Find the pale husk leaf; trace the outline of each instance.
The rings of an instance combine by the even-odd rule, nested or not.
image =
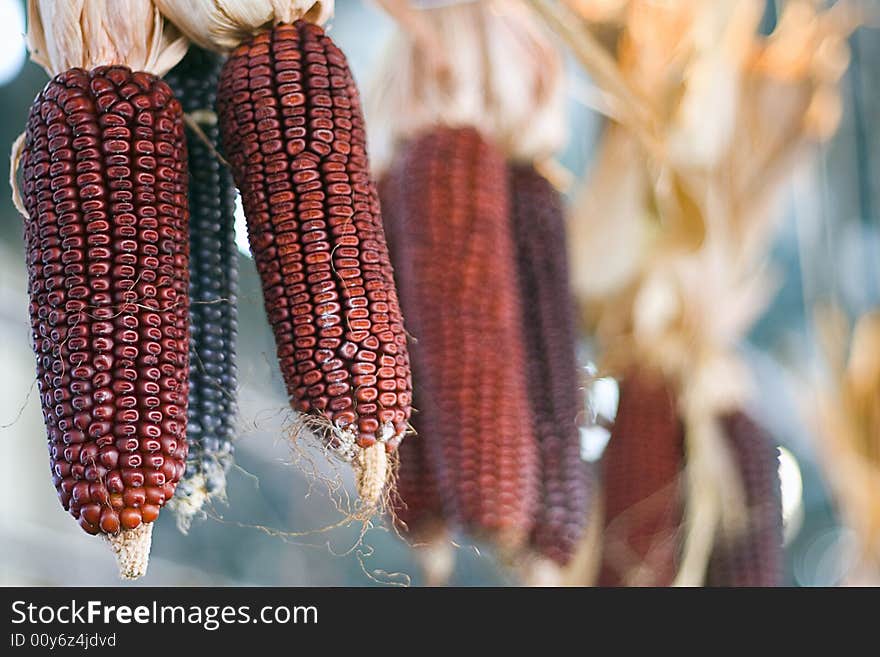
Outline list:
[[[513,159],[531,161],[550,157],[565,141],[564,71],[561,55],[552,40],[519,0],[488,0],[419,10],[414,23],[409,10],[400,21],[405,28],[391,38],[367,95],[367,110],[373,159],[380,170],[387,163],[397,145],[424,130],[438,125],[475,127]]]
[[[189,44],[175,27],[165,20],[152,0],[28,0],[28,30],[27,39],[32,59],[52,76],[75,67],[90,69],[102,65],[124,65],[136,71],[145,71],[161,77],[182,59]]]
[[[290,24],[301,18],[322,26],[333,15],[335,0],[155,0],[163,14],[194,42],[203,48],[223,53],[230,51],[259,32],[278,24]]]

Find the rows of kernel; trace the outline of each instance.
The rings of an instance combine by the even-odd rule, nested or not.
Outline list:
[[[287,134],[283,142],[280,130],[279,105],[272,87],[272,58],[270,54],[270,32],[258,36],[225,66],[223,75],[232,81],[222,85],[218,103],[234,116],[234,127],[226,130],[227,148],[240,183],[251,237],[252,248],[261,276],[267,314],[275,335],[278,354],[289,393],[293,395],[291,373],[295,367],[293,359],[291,300],[303,293],[305,275],[298,235],[299,226],[296,220],[293,184],[290,180],[288,151],[294,148],[294,135]],[[230,102],[221,95],[225,88],[234,94]],[[281,66],[297,68],[289,61]],[[291,48],[288,53],[298,56],[298,52]],[[290,75],[299,76],[295,70]]]
[[[263,282],[267,311],[274,330],[280,363],[292,399],[300,410],[321,412],[342,429],[356,424],[361,445],[374,443],[381,421],[395,423],[399,435],[405,430],[408,409],[377,409],[382,391],[387,402],[398,404],[396,380],[384,391],[377,389],[377,370],[396,375],[395,365],[402,365],[409,375],[404,347],[400,364],[391,353],[391,362],[377,363],[381,342],[371,324],[371,312],[388,311],[387,288],[393,284],[389,274],[381,281],[369,280],[360,258],[365,246],[370,252],[364,257],[375,260],[373,235],[360,232],[376,225],[376,218],[368,225],[356,214],[370,212],[369,195],[366,204],[356,202],[355,193],[363,179],[369,184],[361,118],[352,113],[353,83],[340,52],[330,51],[319,29],[298,25],[277,27],[272,34],[260,35],[234,55],[224,71],[227,91],[218,102],[241,136],[233,135],[228,146],[234,164],[248,166],[237,175],[249,187],[244,200]],[[370,309],[367,286],[372,286],[378,308]],[[397,344],[390,351],[402,351]],[[407,390],[402,401],[408,403]]]
[[[269,33],[258,35],[251,43],[242,45],[230,56],[222,70],[218,90],[217,105],[223,125],[224,149],[241,193],[247,221],[251,250],[261,277],[267,314],[275,334],[280,357],[284,348],[279,338],[282,333],[290,330],[284,282],[277,258],[278,251],[270,218],[268,199],[264,184],[267,168],[273,176],[286,169],[286,161],[282,161],[278,151],[269,154],[274,160],[266,163],[266,154],[261,152],[257,127],[256,112],[264,122],[275,113],[273,95],[267,84],[270,59],[268,53]],[[257,66],[262,66],[251,81],[251,55]],[[287,383],[287,368],[281,367]]]
[[[174,249],[186,214],[177,208],[177,225],[154,218],[158,203],[152,192],[155,179],[150,154],[138,158],[138,166],[132,167],[130,148],[153,150],[153,118],[150,110],[169,102],[161,93],[152,95],[151,77],[119,67],[101,68],[90,73],[75,69],[60,76],[44,90],[42,117],[54,135],[46,147],[52,167],[49,173],[53,189],[52,208],[36,208],[37,219],[48,231],[57,222],[62,252],[42,250],[42,259],[51,266],[54,255],[63,263],[63,288],[46,298],[52,311],[47,321],[56,361],[51,365],[63,374],[47,382],[53,398],[64,400],[51,409],[45,402],[55,482],[62,502],[89,532],[113,532],[155,519],[159,507],[171,493],[182,466],[160,454],[163,431],[173,436],[165,446],[169,457],[181,449],[183,426],[168,426],[168,416],[175,417],[174,401],[159,411],[158,393],[178,394],[180,385],[138,380],[141,371],[150,379],[151,368],[163,348],[178,349],[179,313],[175,313],[163,336],[158,295],[174,287],[181,274],[172,261],[156,282],[161,233],[171,228],[162,249]],[[170,379],[179,379],[180,360],[172,355],[165,369]],[[136,217],[136,205],[146,208]],[[37,298],[37,315],[43,306]]]
[[[541,500],[531,540],[541,553],[565,565],[574,554],[587,520],[591,481],[590,471],[580,455],[580,435],[578,419],[584,411],[576,359],[576,341],[565,251],[565,221],[560,195],[533,167],[511,167],[509,178],[512,202],[511,216],[516,245],[521,298],[528,309],[522,319],[527,348],[527,371],[542,384],[530,389],[537,438],[541,453]]]
[[[444,246],[454,249],[443,220],[433,213],[447,211],[451,200],[442,189],[452,153],[452,140],[439,136],[424,142],[422,153],[407,152],[386,177],[382,186],[383,217],[400,281],[401,302],[406,312],[408,330],[416,339],[411,351],[413,371],[419,390],[418,413],[413,419],[420,447],[410,449],[408,455],[402,452],[398,488],[403,504],[412,505],[408,510],[400,510],[404,521],[416,523],[442,509],[443,499],[451,496],[455,473],[447,467],[442,455],[445,441],[452,440],[459,429],[454,388],[447,378],[460,376],[458,361],[442,362],[438,356],[456,343],[454,312],[445,312],[447,306],[431,303],[433,299],[448,299],[456,293],[457,286],[441,261],[449,254],[442,250]],[[430,472],[434,482],[428,482],[424,476]],[[418,455],[424,459],[424,467],[419,466]]]
[[[351,308],[347,311],[348,339],[357,341],[359,331],[370,331],[363,341],[365,348],[378,351],[377,371],[354,376],[353,383],[357,390],[358,414],[375,416],[366,428],[361,419],[361,431],[381,431],[387,424],[394,427],[394,437],[386,446],[393,449],[406,430],[411,402],[411,384],[406,341],[382,224],[377,191],[370,177],[366,148],[366,134],[358,93],[344,56],[330,40],[322,36],[321,40],[326,49],[326,65],[329,71],[331,99],[336,123],[334,149],[350,144],[347,167],[350,178],[352,217],[360,242],[360,251],[345,248],[344,236],[337,236],[334,252],[334,265],[337,271],[359,268],[368,307]],[[327,176],[326,182],[331,190],[333,181]],[[347,201],[348,196],[342,196],[340,202]]]
[[[682,512],[680,481],[684,460],[683,431],[672,392],[661,376],[650,371],[632,371],[622,381],[619,406],[611,437],[602,459],[602,478],[605,527],[603,538],[602,564],[598,579],[599,585],[620,586],[627,582],[634,573],[639,573],[641,584],[655,586],[668,586],[673,581],[678,568]]]
[[[27,125],[27,141],[22,164],[23,176],[23,193],[29,217],[25,222],[25,239],[27,251],[28,285],[30,300],[29,312],[31,321],[32,341],[37,363],[37,382],[53,466],[53,482],[60,489],[62,478],[54,467],[54,461],[64,449],[55,411],[55,405],[69,399],[69,373],[64,374],[60,360],[60,343],[64,340],[63,327],[53,331],[49,325],[48,286],[54,291],[63,285],[63,265],[60,260],[60,241],[57,236],[57,223],[54,211],[53,194],[49,172],[53,165],[49,153],[47,120],[56,126],[62,116],[60,108],[49,97],[57,97],[57,91],[51,83],[32,104]],[[61,132],[69,132],[65,124],[61,124],[53,132],[53,139]],[[51,314],[57,317],[58,311],[52,309]],[[69,502],[70,490],[66,494]]]
[[[707,568],[707,584],[711,586],[757,586],[766,587],[782,585],[784,575],[783,554],[783,524],[778,466],[778,451],[770,435],[741,410],[721,417],[721,425],[731,454],[738,469],[745,495],[747,522],[737,530],[720,532]]]
[[[440,423],[444,417],[437,413],[433,392],[434,376],[419,379],[418,395],[413,403],[418,410],[413,422],[417,435],[404,441],[399,448],[400,461],[395,491],[391,501],[394,517],[401,530],[406,530],[415,540],[428,539],[426,533],[435,529],[444,517],[442,497],[438,488],[437,471],[438,464],[436,452],[429,449],[442,439],[445,432]],[[401,303],[406,306],[407,327],[415,335],[422,335],[427,322],[433,323],[437,317],[433,308],[420,303],[417,296],[414,303],[408,304],[416,287],[412,283],[417,280],[416,265],[408,255],[414,229],[431,231],[432,225],[422,226],[420,221],[407,221],[407,207],[394,180],[386,176],[381,183],[382,215],[397,276],[402,281],[408,281],[400,287]],[[413,376],[418,377],[418,358],[420,345],[416,345],[412,352]],[[433,294],[443,295],[443,290],[435,289]],[[432,203],[430,196],[423,202]],[[447,427],[453,432],[457,427]]]
[[[502,532],[515,542],[523,539],[531,524],[537,501],[537,454],[525,376],[525,356],[512,236],[509,228],[508,195],[502,156],[474,133],[461,133],[459,145],[463,166],[457,169],[463,178],[452,185],[471,197],[473,204],[468,218],[472,242],[462,288],[463,303],[478,304],[468,315],[469,346],[474,350],[472,362],[479,365],[473,376],[472,403],[479,410],[468,419],[474,424],[463,428],[461,454],[472,479],[465,479],[461,494],[462,508],[466,521],[474,522],[481,528]],[[509,376],[500,377],[498,372],[509,371]],[[467,207],[467,199],[460,202]]]
[[[479,530],[502,533],[519,542],[529,529],[535,506],[537,456],[522,371],[524,363],[511,239],[507,225],[506,191],[503,160],[471,130],[437,130],[409,146],[395,166],[389,186],[402,195],[400,220],[411,225],[394,230],[395,253],[404,261],[419,263],[400,277],[405,310],[431,303],[430,322],[414,311],[416,322],[409,325],[416,338],[413,355],[424,418],[418,417],[417,427],[437,464],[439,485],[456,520]]]
[[[92,160],[81,163],[75,162],[74,145],[89,153],[97,131],[89,115],[89,102],[84,96],[82,80],[73,72],[49,84],[33,108],[39,107],[39,118],[32,115],[33,121],[48,127],[46,143],[36,138],[27,156],[36,161],[44,156],[50,167],[29,169],[25,162],[25,182],[32,175],[38,187],[48,187],[52,194],[37,193],[38,208],[30,210],[31,222],[38,224],[39,244],[31,247],[30,256],[40,258],[42,271],[32,271],[31,313],[40,341],[38,352],[42,367],[42,400],[50,446],[53,475],[62,503],[84,524],[91,525],[81,513],[81,505],[88,500],[90,488],[99,494],[102,488],[99,480],[107,471],[91,457],[90,450],[83,450],[91,420],[88,410],[92,400],[83,395],[83,377],[95,373],[88,360],[90,318],[84,316],[91,288],[87,275],[82,205],[74,181],[83,177],[86,188],[96,169]],[[91,240],[90,252],[100,253],[105,246],[103,235]],[[98,363],[105,367],[106,359]]]

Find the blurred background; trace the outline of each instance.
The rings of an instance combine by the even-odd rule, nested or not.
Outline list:
[[[789,584],[801,586],[838,585],[846,571],[854,541],[837,516],[817,460],[817,434],[803,408],[804,388],[818,353],[811,321],[811,304],[834,297],[853,318],[880,304],[880,45],[880,32],[870,26],[858,28],[849,39],[851,62],[840,87],[844,113],[836,136],[818,147],[817,157],[800,165],[785,188],[784,217],[773,243],[772,262],[781,275],[781,286],[770,307],[752,331],[743,351],[759,387],[752,410],[783,448],[781,472],[786,520],[786,577]],[[361,523],[344,524],[324,484],[309,482],[283,434],[290,417],[274,355],[273,339],[264,315],[258,278],[248,250],[242,216],[237,219],[241,266],[239,318],[240,415],[235,468],[230,475],[227,505],[217,505],[194,522],[188,535],[180,534],[170,513],[162,514],[156,528],[151,568],[140,585],[295,585],[356,586],[420,583],[418,568],[406,543],[379,522],[364,534]],[[0,194],[0,444],[0,497],[5,503],[0,522],[0,583],[6,585],[118,585],[114,560],[103,543],[85,534],[59,505],[50,478],[29,336],[21,218],[6,193]],[[0,125],[0,149],[5,153],[24,126],[29,103],[48,79],[44,71],[26,59],[24,0],[0,0],[0,111],[6,118]],[[339,0],[330,33],[347,55],[362,89],[367,86],[394,23],[372,3],[359,0]],[[578,179],[588,175],[604,120],[583,103],[583,90],[592,84],[572,57],[568,58],[570,140],[559,162]],[[484,549],[462,538],[451,585],[500,585],[512,583]],[[769,0],[762,30],[771,31],[777,19],[776,2]],[[351,490],[347,468],[332,472],[320,457],[314,461],[331,476],[340,475]],[[0,157],[0,180],[8,180],[8,159]]]

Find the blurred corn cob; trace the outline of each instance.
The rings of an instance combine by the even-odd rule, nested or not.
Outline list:
[[[438,485],[439,450],[428,451],[425,437],[418,434],[399,446],[399,464],[395,491],[391,498],[391,510],[395,526],[413,547],[427,586],[445,585],[454,567],[455,557],[449,536],[442,495]],[[395,231],[392,227],[400,225],[400,219],[391,216],[397,206],[392,202],[396,197],[387,190],[387,180],[383,179],[378,190],[383,200],[383,216],[389,248],[397,279],[404,280],[416,275],[412,268],[419,264],[406,258],[406,248],[395,242],[395,237],[406,240],[401,231]],[[413,424],[432,433],[423,423],[425,407],[419,398],[415,396]],[[425,307],[417,303],[409,310],[407,322],[418,324]],[[428,408],[427,418],[437,417],[437,410]],[[396,253],[399,248],[404,248],[402,258]],[[429,405],[434,399],[429,395],[425,401]]]
[[[540,554],[565,567],[573,557],[586,525],[591,485],[589,468],[581,458],[578,419],[585,406],[578,373],[573,301],[568,282],[564,215],[561,197],[548,181],[531,166],[515,165],[510,167],[511,221],[516,249],[519,287],[523,313],[522,323],[527,353],[527,366],[536,438],[540,448],[541,466],[540,470],[541,498],[532,535],[532,543]]]
[[[721,534],[716,541],[708,567],[707,584],[711,586],[728,586],[769,587],[781,585],[783,576],[782,550],[783,529],[779,473],[778,450],[768,435],[746,413],[738,412],[722,418],[724,434],[733,454],[741,477],[746,498],[746,523],[735,533]]]
[[[601,568],[598,584],[602,586],[667,586],[673,583],[678,569],[683,502],[680,480],[683,471],[684,453],[683,429],[672,390],[659,374],[643,370],[630,373],[622,383],[619,406],[611,437],[602,460],[602,488],[604,495],[605,521]]]
[[[395,520],[401,530],[416,541],[429,541],[438,533],[442,533],[445,525],[442,510],[442,499],[438,488],[434,464],[426,452],[424,439],[419,436],[403,442],[400,448],[400,462],[395,496],[392,508]]]
[[[188,130],[190,222],[190,390],[187,435],[189,446],[186,472],[171,503],[182,531],[187,531],[194,517],[208,500],[225,499],[226,475],[233,462],[233,443],[237,405],[237,373],[235,354],[238,327],[237,306],[238,255],[234,231],[235,187],[228,169],[220,163],[215,149],[219,147],[219,132],[214,104],[222,59],[194,45],[183,60],[165,78],[181,102],[184,111],[198,127],[201,134]]]
[[[396,526],[414,550],[414,555],[420,567],[426,586],[442,586],[447,583],[455,564],[455,552],[444,515],[441,495],[438,489],[434,464],[426,452],[424,438],[418,435],[403,442],[399,448],[400,459],[395,491],[391,498],[391,507]],[[419,408],[417,398],[415,408]]]
[[[383,202],[400,282],[402,303],[415,341],[412,352],[421,408],[414,422],[431,463],[435,464],[439,487],[451,519],[479,535],[492,537],[504,548],[521,547],[531,531],[537,500],[538,456],[527,389],[525,351],[515,269],[515,252],[510,232],[506,168],[502,157],[472,129],[437,128],[408,144],[399,153],[383,184]]]
[[[363,119],[357,89],[343,54],[318,25],[298,21],[261,32],[233,52],[222,70],[217,103],[225,152],[242,195],[252,249],[261,278],[266,308],[275,335],[279,362],[292,404],[333,451],[356,462],[360,494],[370,504],[377,502],[387,477],[385,451],[394,451],[407,430],[411,404],[409,357],[374,184],[370,178]]]

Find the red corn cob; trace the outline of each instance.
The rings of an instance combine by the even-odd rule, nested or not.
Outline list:
[[[437,486],[436,475],[425,449],[424,440],[420,435],[403,442],[399,448],[400,462],[397,480],[397,492],[392,506],[395,519],[402,530],[414,537],[416,541],[427,539],[444,525],[442,503]]]
[[[445,523],[442,495],[438,487],[436,453],[428,450],[423,437],[417,433],[415,437],[402,443],[399,449],[399,462],[395,493],[392,497],[391,511],[397,527],[416,542],[431,541],[443,530]],[[402,246],[395,242],[395,228],[400,222],[389,215],[396,210],[396,196],[388,192],[386,179],[379,186],[380,196],[383,200],[383,218],[386,229],[386,237],[392,262],[395,267],[396,278],[405,281],[415,274],[413,267],[414,263],[403,257],[398,257],[396,250]],[[424,406],[419,399],[414,399],[414,406],[417,410],[410,421],[415,425],[423,426]],[[409,310],[408,324],[415,320],[417,313],[424,312],[424,306],[416,302]],[[436,410],[428,410],[428,417],[436,416]],[[431,396],[425,402],[431,402]]]
[[[393,517],[397,528],[410,543],[425,586],[446,586],[455,566],[455,554],[454,545],[448,535],[447,524],[432,462],[425,450],[424,438],[416,436],[403,442],[399,448],[400,462],[396,484],[396,492],[391,497]],[[416,409],[420,407],[416,398]]]
[[[32,337],[37,359],[38,383],[48,435],[53,480],[63,505],[87,532],[113,534],[156,520],[160,507],[170,499],[185,468],[188,373],[188,230],[186,150],[180,106],[165,83],[150,74],[118,66],[101,66],[92,70],[70,69],[51,80],[36,98],[30,111],[22,160],[24,202],[29,216],[25,223]]]
[[[421,407],[415,423],[430,462],[436,466],[437,482],[450,518],[479,534],[492,536],[505,547],[518,547],[529,535],[536,506],[538,457],[525,381],[525,354],[512,239],[510,234],[506,169],[503,157],[484,141],[475,130],[438,128],[409,144],[401,151],[383,186],[386,222],[399,275],[402,304],[415,340],[412,350]]]
[[[604,454],[602,484],[604,492],[605,526],[599,586],[641,585],[646,586],[666,586],[672,584],[678,568],[679,532],[683,516],[683,504],[679,483],[683,466],[683,430],[671,390],[657,374],[639,370],[628,375],[622,383],[619,406],[611,438]]]
[[[719,535],[710,560],[707,575],[707,583],[711,586],[754,586],[768,587],[781,585],[783,576],[782,550],[783,536],[780,483],[778,469],[778,451],[769,435],[746,414],[738,412],[724,417],[722,421],[726,437],[742,479],[746,502],[747,524],[738,535]]]
[[[317,25],[299,21],[260,34],[234,51],[221,72],[218,103],[224,148],[242,195],[252,249],[262,281],[266,309],[275,335],[278,358],[291,401],[296,409],[317,418],[327,432],[328,445],[348,457],[380,440],[392,452],[407,430],[411,404],[409,357],[374,185],[370,178],[359,95],[344,56]]]
[[[561,198],[552,185],[531,166],[515,166],[510,168],[511,216],[517,253],[520,293],[523,303],[523,328],[527,350],[527,370],[529,378],[534,384],[530,389],[536,436],[541,454],[541,498],[531,542],[541,554],[564,566],[573,556],[586,525],[591,485],[590,471],[580,455],[580,433],[577,421],[584,407],[577,366],[575,326],[567,263],[564,215]]]

